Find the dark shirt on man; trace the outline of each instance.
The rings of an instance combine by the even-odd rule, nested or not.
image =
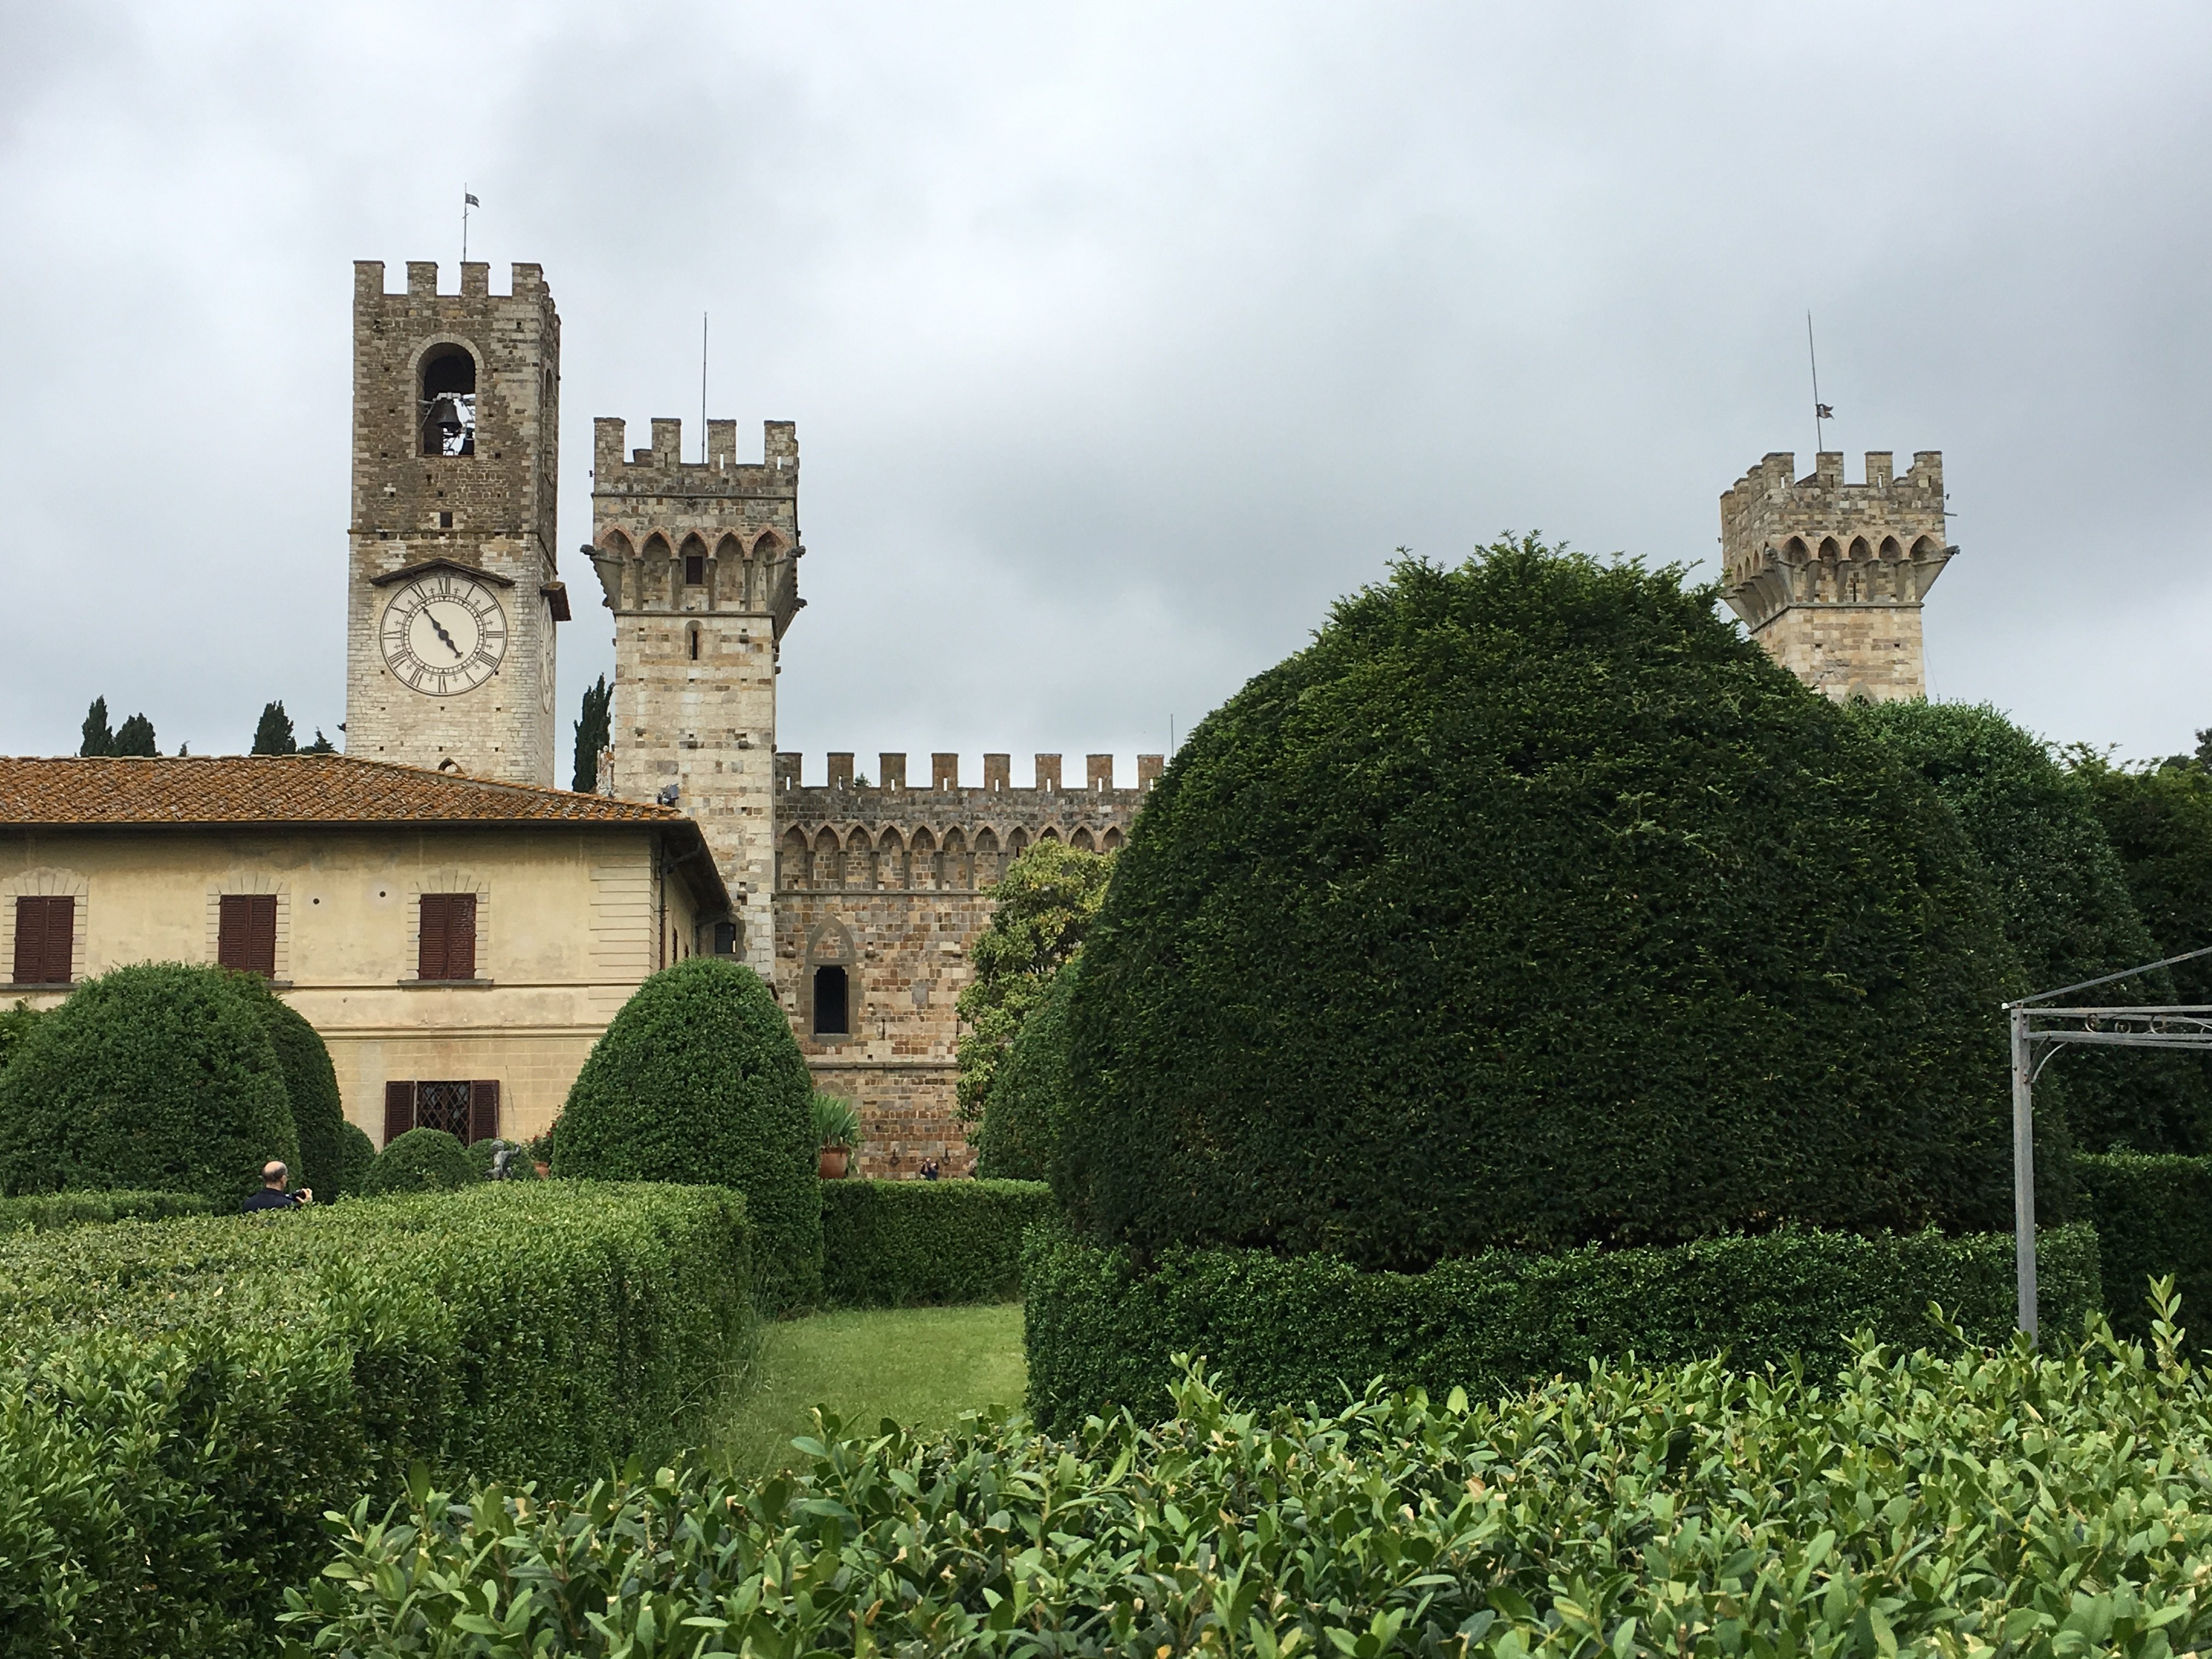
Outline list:
[[[299,1202],[298,1194],[264,1186],[248,1195],[244,1200],[243,1208],[247,1212],[296,1207]]]

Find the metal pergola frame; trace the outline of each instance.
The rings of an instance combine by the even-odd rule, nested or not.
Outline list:
[[[2042,1070],[2067,1045],[2181,1048],[2212,1052],[2212,1005],[2157,1005],[2052,1008],[2041,1006],[2052,999],[2130,978],[2212,953],[2210,945],[2154,962],[2003,1004],[2010,1028],[2018,1326],[2034,1340],[2038,1332],[2033,1106],[2033,1085]],[[2037,1044],[2048,1049],[2038,1060]]]

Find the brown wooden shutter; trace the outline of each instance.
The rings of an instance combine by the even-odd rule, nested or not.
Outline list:
[[[415,1114],[415,1084],[411,1081],[393,1081],[385,1085],[385,1113],[384,1141],[387,1146],[392,1139],[413,1128]]]
[[[448,908],[446,979],[469,980],[476,975],[475,946],[477,898],[473,893],[447,895]]]
[[[15,983],[64,984],[70,981],[73,965],[74,897],[68,896],[20,896],[16,901],[16,930],[13,968]]]
[[[446,978],[447,895],[424,894],[419,899],[418,977],[426,981]]]
[[[217,961],[223,967],[274,978],[276,900],[274,895],[224,895],[220,898]]]
[[[497,1137],[499,1132],[499,1108],[500,1084],[495,1080],[471,1081],[470,1087],[469,1141],[472,1143]]]

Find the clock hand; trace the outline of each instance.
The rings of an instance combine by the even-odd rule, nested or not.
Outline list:
[[[426,605],[423,614],[441,641],[445,643],[459,659],[462,654],[450,635],[437,621],[433,612]]]

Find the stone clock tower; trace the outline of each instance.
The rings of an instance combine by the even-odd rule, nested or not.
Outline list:
[[[569,613],[555,562],[559,324],[540,266],[514,264],[509,295],[492,295],[487,264],[463,263],[459,294],[440,294],[434,262],[409,262],[404,295],[386,294],[381,261],[356,263],[352,492],[349,541],[346,752],[353,756],[543,786],[556,782],[555,625]]]

